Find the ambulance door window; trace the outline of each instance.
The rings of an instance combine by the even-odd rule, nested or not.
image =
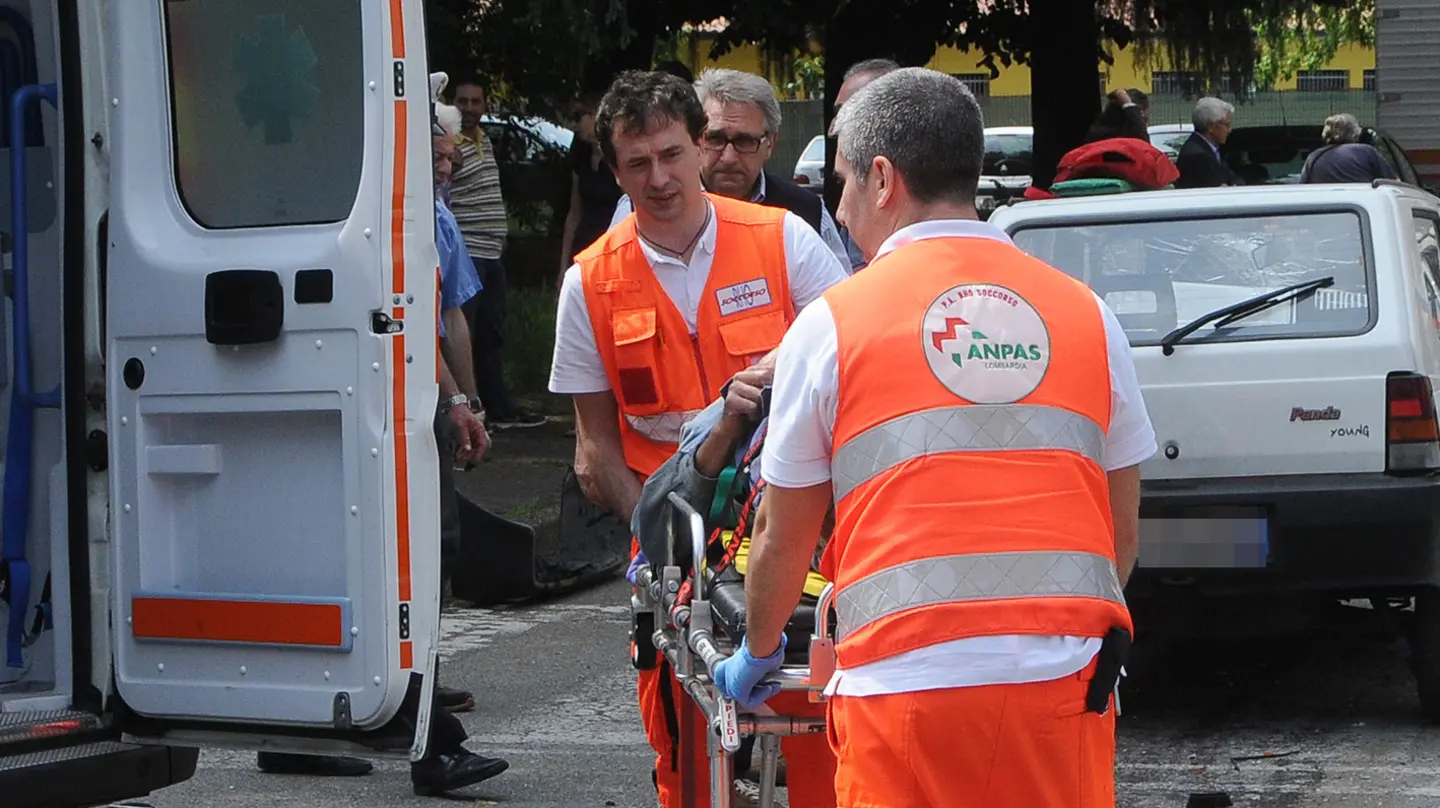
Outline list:
[[[364,98],[362,17],[359,0],[166,0],[165,11],[170,66],[174,155],[179,197],[191,217],[204,228],[215,229],[331,223],[347,219],[360,184],[364,144]]]

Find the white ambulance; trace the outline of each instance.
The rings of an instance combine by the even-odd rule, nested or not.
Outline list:
[[[0,517],[0,803],[9,808],[86,806],[136,797],[192,776],[198,747],[218,746],[418,758],[423,752],[439,616],[438,461],[432,426],[437,398],[436,287],[429,93],[422,0],[0,0],[0,131],[8,186],[0,195],[4,290],[0,343],[0,454],[4,466]]]

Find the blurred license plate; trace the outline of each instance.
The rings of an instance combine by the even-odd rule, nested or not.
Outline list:
[[[1226,508],[1179,516],[1156,518],[1141,518],[1139,524],[1139,566],[1149,568],[1231,569],[1253,569],[1266,567],[1269,548],[1269,521],[1262,509]]]

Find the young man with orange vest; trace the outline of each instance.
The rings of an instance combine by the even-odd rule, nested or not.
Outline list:
[[[620,75],[602,101],[596,117],[597,138],[620,187],[636,202],[635,211],[580,254],[562,280],[550,390],[574,397],[583,487],[601,504],[629,522],[644,480],[676,451],[682,427],[714,399],[727,381],[775,349],[798,311],[847,276],[838,259],[814,230],[792,213],[702,192],[700,142],[707,120],[693,87],[670,74],[633,72]],[[679,807],[678,711],[698,709],[678,687],[673,673],[663,661],[639,675],[638,695],[647,736],[657,755],[655,781],[663,808]],[[705,766],[704,732],[686,740],[696,764]],[[708,791],[693,804],[708,806]]]
[[[765,698],[775,686],[764,682],[783,651],[783,628],[800,596],[823,519],[833,502],[836,525],[821,564],[837,589],[837,672],[827,687],[829,732],[837,757],[836,792],[840,806],[1035,808],[1114,808],[1114,691],[1132,623],[1122,593],[1138,554],[1139,464],[1157,449],[1123,329],[1102,301],[1080,282],[1020,252],[1002,231],[977,221],[974,202],[984,150],[980,107],[959,80],[933,71],[908,67],[877,79],[847,101],[834,122],[844,189],[838,213],[872,263],[801,313],[780,347],[761,472],[768,486],[746,580],[748,636],[716,674],[721,691],[747,705]]]

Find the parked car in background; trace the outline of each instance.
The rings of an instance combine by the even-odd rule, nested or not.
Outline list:
[[[1226,162],[1248,185],[1265,184],[1297,184],[1307,156],[1324,145],[1321,123],[1302,125],[1264,126],[1245,126],[1234,128],[1224,148]],[[1401,181],[1420,187],[1420,179],[1410,160],[1392,137],[1368,127],[1362,130],[1361,142],[1374,146],[1390,165]]]
[[[795,165],[793,173],[793,181],[798,185],[823,196],[825,185],[824,173],[825,157],[825,137],[817,134],[807,145]]]
[[[1324,145],[1321,123],[1311,125],[1240,126],[1233,129],[1222,151],[1229,166],[1249,185],[1297,184],[1307,156]],[[1387,161],[1402,182],[1424,188],[1418,173],[1403,149],[1391,136],[1374,128],[1367,127],[1362,130],[1361,142],[1374,146]],[[1157,124],[1149,127],[1150,141],[1174,161],[1178,156],[1179,150],[1194,131],[1192,124]]]
[[[1017,197],[1030,186],[1033,160],[1033,126],[1007,126],[1003,127],[989,127],[985,129],[985,150],[977,197],[977,208],[981,215],[985,216],[1008,198]]]
[[[1148,127],[1150,142],[1169,157],[1172,162],[1177,160],[1180,149],[1188,139],[1194,130],[1193,124],[1185,123],[1175,124],[1156,124]]]
[[[1440,198],[1392,181],[1349,186],[1307,185],[1160,191],[1023,203],[1000,209],[991,219],[1023,250],[1088,284],[1110,306],[1131,342],[1134,365],[1161,450],[1141,464],[1139,562],[1124,594],[1136,616],[1137,636],[1173,637],[1187,628],[1268,635],[1300,628],[1346,598],[1367,598],[1373,615],[1409,631],[1411,663],[1423,708],[1433,723],[1440,723],[1440,452],[1436,399],[1440,365]],[[1291,159],[1262,152],[1258,142],[1241,152],[1286,167]]]
[[[571,178],[568,156],[575,135],[570,129],[539,117],[485,115],[480,123],[494,150],[509,219],[509,237],[504,256],[511,284],[530,285],[550,279],[558,260],[560,235],[570,200]]]
[[[566,127],[538,117],[506,117],[486,115],[481,117],[481,125],[496,151],[497,162],[503,165],[530,164],[547,162],[557,157],[564,158],[573,143],[574,133]]]

